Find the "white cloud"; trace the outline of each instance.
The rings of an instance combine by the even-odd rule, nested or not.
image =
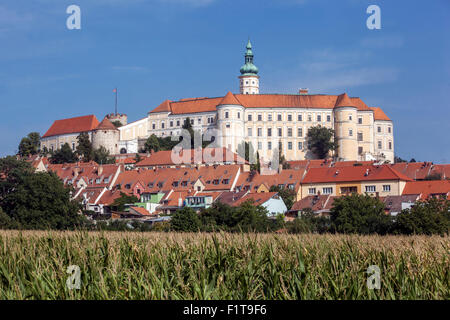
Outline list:
[[[309,52],[306,56],[294,69],[289,72],[290,78],[284,80],[279,84],[273,85],[269,85],[270,90],[276,92],[297,92],[300,87],[308,87],[312,93],[326,93],[347,91],[352,87],[394,82],[399,78],[399,70],[395,67],[386,66],[380,67],[373,66],[370,52],[366,50],[349,50],[325,49],[323,50]]]
[[[392,35],[390,36],[372,36],[364,38],[361,42],[361,46],[368,48],[399,48],[403,46],[404,44],[404,38],[400,36]]]

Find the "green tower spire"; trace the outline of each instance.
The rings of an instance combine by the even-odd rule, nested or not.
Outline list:
[[[240,72],[242,75],[255,75],[258,73],[258,69],[253,63],[253,57],[252,46],[249,38],[247,45],[246,46],[245,60],[245,64],[241,67]]]

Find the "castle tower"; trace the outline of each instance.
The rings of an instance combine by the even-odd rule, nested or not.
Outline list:
[[[357,161],[358,159],[357,127],[357,109],[346,93],[339,95],[334,108],[334,110],[336,141],[338,145],[337,155],[340,160],[349,161]]]
[[[241,76],[239,76],[240,82],[240,94],[259,94],[259,82],[258,69],[253,63],[253,58],[252,45],[249,39],[246,48],[245,59],[245,63],[240,70]]]
[[[244,112],[245,110],[243,106],[231,92],[228,92],[222,100],[217,107],[218,116],[217,121],[217,127],[222,133],[222,146],[234,151],[237,149],[238,144],[244,140]]]
[[[110,154],[118,154],[118,144],[120,137],[120,132],[113,123],[109,120],[107,115],[93,131],[92,134],[92,144],[94,149],[98,149],[101,145],[108,150]]]

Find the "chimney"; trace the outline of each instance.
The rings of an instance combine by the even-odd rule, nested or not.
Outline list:
[[[178,207],[182,207],[183,202],[181,197],[179,197],[178,200]]]
[[[300,88],[299,90],[299,94],[302,95],[308,95],[309,89],[307,88]]]
[[[101,164],[98,168],[98,174],[99,176],[102,175],[103,171],[103,167]]]

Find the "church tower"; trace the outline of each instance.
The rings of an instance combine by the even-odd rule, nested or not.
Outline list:
[[[240,94],[259,94],[259,82],[258,69],[253,63],[253,58],[252,45],[249,39],[246,48],[245,59],[245,63],[240,70],[241,76],[239,76],[240,82]]]

